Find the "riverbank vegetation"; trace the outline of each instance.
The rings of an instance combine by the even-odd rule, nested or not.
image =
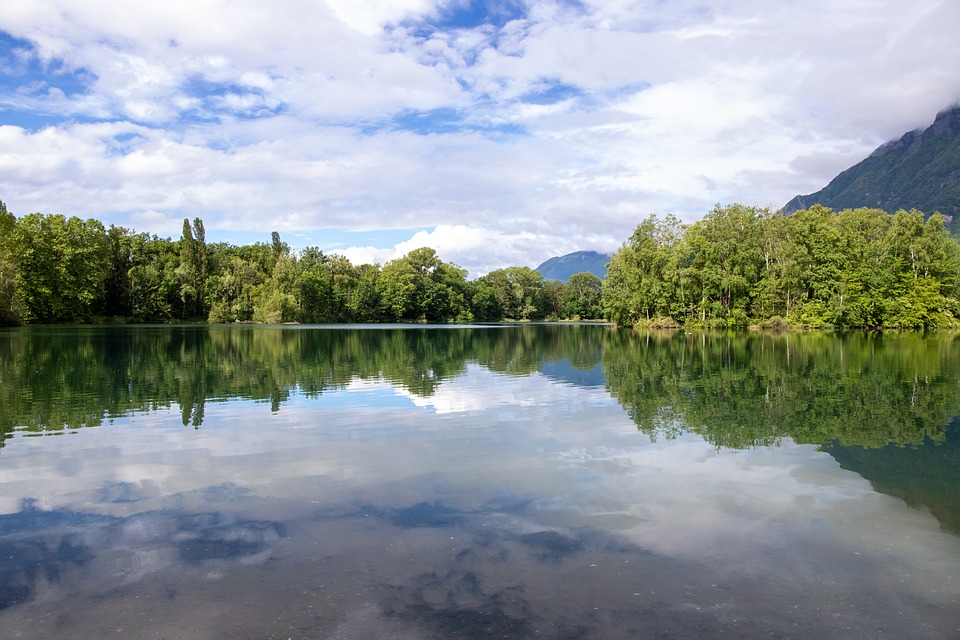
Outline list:
[[[786,327],[890,328],[907,329],[956,327],[960,313],[960,246],[946,229],[944,217],[937,212],[925,220],[922,212],[901,210],[892,215],[877,209],[861,208],[836,212],[819,205],[785,216],[755,207],[733,205],[715,208],[698,222],[685,226],[672,216],[651,216],[642,222],[610,262],[602,298],[606,317],[620,325],[663,327],[744,328],[753,324],[775,328]]]
[[[441,260],[432,248],[419,248],[383,265],[355,265],[341,255],[324,253],[314,246],[295,252],[274,232],[269,243],[236,246],[225,243],[208,243],[202,219],[185,220],[179,241],[113,226],[107,228],[97,220],[35,213],[16,218],[0,202],[0,326],[26,323],[157,322],[196,321],[218,323],[452,322],[600,318],[601,280],[592,274],[577,274],[567,283],[545,280],[539,272],[526,267],[507,267],[468,281],[466,270]]]
[[[688,226],[671,216],[648,216],[610,260],[606,282],[589,273],[574,274],[568,282],[549,281],[529,267],[505,267],[469,281],[466,270],[441,260],[432,248],[421,247],[385,264],[354,265],[346,257],[311,247],[294,252],[274,231],[271,241],[242,246],[207,242],[202,219],[185,220],[178,241],[80,218],[35,213],[16,218],[0,201],[0,324],[122,322],[144,323],[190,321],[228,323],[462,322],[512,320],[608,319],[620,326],[728,328],[766,327],[915,328],[957,327],[960,309],[960,246],[947,230],[943,216],[903,210],[891,215],[876,209],[832,210],[818,206],[786,216],[753,206],[717,206],[701,220]]]

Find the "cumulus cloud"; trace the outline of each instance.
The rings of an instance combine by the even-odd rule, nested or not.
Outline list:
[[[960,101],[960,5],[950,0],[826,2],[777,5],[751,0],[737,3],[531,0],[521,3],[402,0],[367,2],[283,0],[269,6],[250,0],[176,0],[138,3],[136,12],[119,0],[83,4],[55,0],[14,4],[0,15],[0,141],[0,195],[11,210],[73,213],[163,234],[177,218],[201,216],[212,233],[308,232],[322,246],[323,229],[410,229],[410,240],[339,249],[352,260],[383,262],[425,242],[475,275],[502,266],[527,265],[576,249],[614,250],[649,212],[674,213],[691,222],[720,201],[779,207],[795,194],[814,191],[883,142],[931,122],[937,112]]]

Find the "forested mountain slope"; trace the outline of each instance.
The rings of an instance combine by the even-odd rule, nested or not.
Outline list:
[[[916,130],[905,134],[898,140],[885,143],[864,160],[841,173],[824,188],[816,193],[796,196],[785,206],[783,212],[788,214],[818,204],[837,210],[862,207],[878,208],[892,213],[900,209],[918,209],[928,216],[938,211],[944,214],[948,228],[956,235],[960,232],[960,105],[940,113],[933,124],[925,130]]]

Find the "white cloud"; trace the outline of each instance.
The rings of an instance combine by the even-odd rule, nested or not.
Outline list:
[[[432,11],[434,3],[430,0],[367,0],[361,3],[350,0],[324,0],[325,4],[329,7],[340,21],[366,35],[371,36],[378,34],[385,24],[398,21],[409,16]]]
[[[396,251],[391,248],[380,248],[369,246],[359,247],[336,248],[327,250],[327,254],[338,254],[347,258],[353,265],[376,264],[382,264],[395,257]]]
[[[779,207],[796,193],[809,193],[888,139],[931,122],[936,112],[960,100],[960,5],[952,0],[817,2],[772,5],[751,0],[734,4],[648,1],[528,2],[527,14],[500,27],[443,25],[447,2],[420,0],[366,2],[286,0],[277,3],[213,0],[141,2],[135,12],[120,0],[82,4],[53,0],[42,3],[16,3],[0,14],[0,29],[20,39],[2,62],[9,78],[0,97],[0,115],[16,114],[1,131],[0,194],[11,210],[77,213],[128,225],[200,215],[211,229],[257,232],[338,229],[433,229],[398,246],[348,247],[343,254],[379,263],[420,242],[431,242],[443,258],[478,273],[509,265],[534,265],[547,257],[579,249],[614,250],[646,214],[674,212],[691,221],[720,201]]]

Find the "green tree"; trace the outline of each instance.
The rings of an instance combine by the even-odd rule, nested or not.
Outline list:
[[[467,299],[466,272],[458,267],[442,262],[433,249],[424,247],[413,250],[401,258],[387,262],[382,268],[378,281],[379,298],[384,317],[394,320],[446,321],[470,318],[470,311]]]
[[[916,270],[917,275],[935,278],[939,282],[941,295],[955,299],[960,293],[960,242],[950,234],[946,226],[944,216],[937,211],[926,220],[916,247],[918,256]]]
[[[11,244],[16,221],[14,215],[7,211],[6,205],[0,200],[0,326],[9,326],[21,324],[26,314],[18,286],[19,270],[14,258]]]
[[[195,218],[192,227],[189,219],[184,218],[180,243],[180,263],[175,273],[180,283],[180,298],[182,303],[180,317],[185,319],[206,316],[205,309],[205,292],[207,273],[207,255],[204,226],[201,218]]]
[[[684,228],[674,216],[668,215],[662,222],[656,215],[651,215],[637,226],[630,238],[611,258],[604,287],[603,306],[607,318],[622,326],[634,325],[639,321],[649,322],[657,318],[668,317],[678,311],[683,302],[683,291],[679,276],[678,251]]]
[[[845,294],[841,276],[842,264],[841,238],[833,222],[833,212],[816,204],[807,211],[800,211],[789,217],[787,228],[789,242],[782,277],[785,299],[786,316],[797,324],[812,327],[839,324],[842,314]]]
[[[301,309],[298,297],[302,293],[301,282],[301,271],[299,261],[291,255],[285,245],[281,245],[270,278],[266,283],[260,300],[254,312],[254,321],[259,322],[273,324],[298,321],[301,316]],[[280,237],[274,231],[275,241]]]
[[[198,308],[197,302],[199,293],[196,288],[196,283],[198,275],[196,267],[198,260],[197,245],[189,219],[184,218],[180,242],[180,264],[176,270],[176,274],[180,283],[180,296],[182,304],[180,308],[180,318],[187,318],[192,316]]]
[[[752,296],[764,264],[762,224],[766,210],[737,204],[724,207],[718,205],[701,220],[695,223],[688,229],[685,239],[687,278],[699,295],[699,301],[694,307],[703,323],[727,326],[745,326],[752,307]]]
[[[249,261],[232,251],[223,251],[224,255],[218,256],[219,270],[209,278],[208,289],[208,299],[210,303],[209,322],[216,323],[248,322],[253,320],[256,302],[261,298],[264,276],[257,264]]]
[[[273,257],[274,263],[284,255],[289,254],[289,245],[281,240],[279,232],[273,231],[271,234],[271,252]]]
[[[581,272],[570,276],[568,282],[564,284],[562,291],[563,309],[564,317],[572,319],[576,318],[583,319],[600,319],[603,314],[601,301],[603,286],[603,281],[593,273],[587,272]]]
[[[557,280],[545,280],[543,284],[543,290],[539,310],[539,316],[549,321],[554,321],[564,316],[564,290],[567,284]]]
[[[490,272],[480,279],[490,287],[496,300],[498,319],[525,320],[540,319],[545,316],[543,295],[545,283],[542,274],[530,267],[510,267]]]
[[[376,322],[380,320],[380,302],[378,285],[380,270],[377,265],[363,264],[353,269],[354,276],[346,307],[346,315],[352,322]]]
[[[763,256],[762,272],[754,288],[754,315],[760,319],[784,318],[788,315],[791,305],[791,293],[787,287],[785,279],[786,272],[790,268],[789,253],[791,246],[789,226],[792,216],[784,216],[777,213],[768,212],[764,218],[761,231],[761,252]]]
[[[299,293],[301,316],[301,321],[309,323],[330,322],[334,320],[333,311],[331,304],[333,293],[333,275],[330,260],[316,247],[309,247],[303,251],[300,257],[301,274],[299,284]]]
[[[205,289],[208,275],[208,254],[203,221],[198,217],[193,220],[193,226],[196,254],[195,262],[196,280],[195,288],[197,293],[198,309],[198,316],[204,316],[206,309],[205,303],[206,295]]]
[[[893,216],[887,236],[891,266],[891,287],[883,312],[883,325],[889,327],[916,329],[948,326],[954,323],[957,304],[955,297],[960,248],[949,238],[942,216],[935,214],[924,223],[923,213],[915,210],[908,211],[900,210]]]
[[[107,316],[116,318],[130,315],[130,300],[129,271],[132,265],[130,233],[127,229],[111,225],[107,231],[110,251],[109,256],[109,270],[105,286],[105,294],[104,311]]]
[[[469,283],[469,295],[471,310],[475,319],[479,321],[495,321],[503,319],[503,312],[498,302],[494,289],[486,279],[480,278]]]
[[[841,239],[842,265],[840,289],[843,300],[839,324],[843,326],[862,327],[881,327],[888,295],[893,285],[894,273],[890,259],[891,244],[885,240],[891,223],[891,215],[878,209],[859,208],[839,211],[834,219]]]
[[[346,257],[339,254],[334,254],[329,257],[332,277],[331,318],[333,322],[350,322],[359,318],[354,315],[356,309],[353,305],[355,289],[359,286],[361,272]],[[379,318],[379,309],[375,313]],[[381,304],[377,297],[377,305]]]
[[[109,272],[109,242],[103,224],[93,219],[84,221],[74,217],[68,219],[62,215],[46,215],[35,213],[16,220],[10,239],[11,253],[19,271],[19,292],[25,306],[27,320],[41,322],[87,322],[102,313],[106,279]]]
[[[131,249],[130,256],[132,266],[128,269],[127,277],[130,317],[137,322],[162,321],[173,318],[175,309],[179,308],[181,302],[180,291],[181,283],[175,274],[180,262],[178,248],[173,241],[144,233],[140,233],[130,236]]]

